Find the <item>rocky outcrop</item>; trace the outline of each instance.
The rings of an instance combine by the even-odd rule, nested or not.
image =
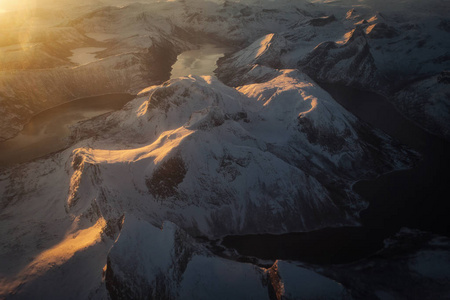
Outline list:
[[[329,16],[325,16],[317,18],[314,18],[308,21],[308,24],[312,26],[324,26],[333,22],[336,21],[336,17],[333,15]]]
[[[337,300],[352,299],[350,291],[349,291],[339,283],[319,274],[315,272],[289,262],[277,260],[268,270],[271,286],[273,287],[274,295],[277,300],[312,299],[333,299]]]
[[[380,22],[375,24],[374,24],[367,27],[365,31],[368,37],[374,39],[379,39],[386,38],[388,39],[396,37],[399,35],[398,31],[393,27],[386,24],[387,23]]]

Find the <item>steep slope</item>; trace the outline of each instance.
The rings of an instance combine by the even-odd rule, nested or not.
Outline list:
[[[370,48],[362,28],[356,27],[349,35],[348,40],[342,44],[331,42],[326,42],[318,45],[314,50],[298,63],[298,66],[307,74],[317,81],[322,81],[332,83],[336,83],[383,92],[386,88],[378,71],[371,53]]]
[[[219,59],[217,73],[220,80],[229,85],[234,86],[243,85],[246,81],[242,81],[244,75],[256,65],[263,65],[272,68],[283,68],[282,55],[288,51],[288,42],[281,36],[277,34],[271,33],[260,38],[247,47],[226,57]]]
[[[105,180],[103,188],[112,194],[123,195],[115,199],[143,197],[138,195],[124,194],[123,185],[135,186],[138,191],[163,206],[152,214],[159,220],[169,219],[193,233],[211,236],[218,236],[232,232],[277,232],[293,228],[300,230],[324,225],[328,222],[338,222],[342,213],[331,200],[326,190],[313,178],[267,151],[267,142],[252,132],[252,123],[263,117],[251,111],[251,107],[256,105],[232,89],[211,78],[191,78],[176,81],[167,86],[154,88],[149,101],[140,108],[140,118],[132,126],[148,139],[145,146],[129,150],[108,152],[108,157],[103,150],[78,149],[73,159],[81,162],[72,176],[81,177],[71,189],[75,192],[69,196],[68,208],[81,214],[90,204],[92,193],[100,187],[91,185],[92,180],[100,174],[115,176],[109,171],[112,166],[120,173],[129,173],[130,183],[124,182],[119,189]],[[327,221],[322,215],[316,219],[318,209],[329,212]],[[268,120],[255,127],[268,126],[272,123]],[[253,216],[267,214],[264,221]],[[291,208],[288,217],[285,210],[286,204]],[[296,187],[301,182],[306,185],[303,189]],[[130,124],[123,123],[119,126],[130,128]],[[131,170],[126,165],[130,163],[134,166]],[[299,220],[299,211],[304,217]],[[277,132],[282,128],[273,128]],[[283,139],[289,140],[288,134]],[[318,204],[315,199],[321,199]],[[136,206],[136,201],[130,205]]]
[[[204,299],[215,298],[219,299],[248,298],[269,299],[267,289],[267,280],[265,271],[253,265],[235,262],[216,257],[174,224],[166,221],[161,229],[153,226],[145,221],[137,219],[130,215],[125,217],[124,224],[119,237],[109,253],[105,279],[106,286],[112,299],[141,299],[149,297],[153,299]]]
[[[410,84],[395,94],[393,101],[402,113],[422,126],[428,131],[442,136],[450,140],[450,126],[448,121],[450,118],[450,73],[445,71],[438,75],[430,77]]]
[[[69,213],[77,216],[93,214],[93,207],[99,206],[101,214],[106,220],[117,219],[123,214],[123,209],[146,215],[157,224],[168,219],[192,234],[213,237],[234,233],[275,233],[310,230],[330,226],[356,224],[358,212],[365,206],[351,190],[353,181],[411,165],[413,154],[395,145],[389,138],[363,124],[334,102],[330,96],[311,82],[308,77],[294,70],[272,71],[273,79],[268,82],[239,87],[239,92],[210,77],[191,77],[178,79],[148,89],[149,99],[143,94],[129,105],[127,109],[86,124],[89,131],[103,132],[101,139],[88,147],[80,146],[71,153],[67,151],[62,155],[67,161],[65,178],[71,185],[54,187],[69,190],[65,207]],[[15,190],[8,179],[6,185]]]
[[[351,299],[348,292],[341,284],[314,272],[285,261],[277,261],[269,268],[258,267],[252,264],[237,262],[218,257],[213,254],[205,247],[171,222],[164,222],[162,228],[157,228],[146,222],[130,215],[125,217],[123,227],[119,236],[108,255],[108,262],[106,268],[105,284],[112,299],[120,299],[127,298],[140,299],[149,297],[155,299],[254,299],[270,299],[284,297],[291,299],[313,299],[317,297],[325,297],[329,299]]]

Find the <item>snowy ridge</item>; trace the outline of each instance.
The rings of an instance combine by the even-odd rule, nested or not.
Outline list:
[[[20,264],[6,264],[0,271],[5,273],[18,272],[18,277],[8,277],[2,294],[18,290],[23,295],[30,293],[46,278],[57,278],[61,272],[78,263],[94,280],[83,290],[83,295],[106,293],[97,273],[93,272],[87,256],[106,258],[108,246],[120,233],[119,242],[127,236],[127,217],[132,215],[158,227],[168,220],[191,236],[221,237],[228,234],[277,233],[312,230],[329,226],[357,225],[359,211],[366,206],[351,189],[352,182],[391,170],[410,166],[415,155],[399,146],[394,146],[388,137],[364,125],[340,106],[324,91],[298,70],[276,70],[265,67],[255,67],[246,75],[258,82],[263,77],[272,79],[235,88],[229,87],[212,77],[184,77],[148,88],[122,110],[88,122],[85,126],[100,133],[97,137],[82,140],[68,149],[46,158],[5,170],[0,181],[0,187],[3,192],[1,216],[8,226],[2,226],[1,257],[12,257]],[[60,261],[57,268],[43,268],[37,273],[26,263],[43,252],[36,246],[38,240],[45,248],[72,249]],[[229,270],[230,263],[200,257],[186,278],[202,278],[198,265],[208,264]],[[155,270],[166,267],[153,268],[150,260],[137,275],[145,290],[158,276]],[[123,278],[119,270],[127,271],[118,247],[111,252],[110,266],[115,278]],[[66,236],[86,236],[86,249],[66,248]],[[168,277],[163,280],[167,286],[178,285],[182,294],[195,292]],[[18,254],[13,251],[23,243],[27,243]],[[13,239],[9,239],[7,232],[17,232]],[[259,279],[261,272],[248,271]],[[83,284],[84,280],[74,275],[77,282]],[[80,234],[89,229],[92,235]],[[216,288],[224,288],[219,281]],[[345,191],[336,195],[335,190]]]
[[[378,72],[377,68],[364,32],[361,27],[356,27],[353,31],[348,33],[349,37],[347,41],[342,44],[331,42],[326,42],[318,45],[314,50],[298,63],[299,67],[306,73],[318,81],[337,83],[365,88],[382,93],[384,88],[383,81]]]
[[[334,227],[359,225],[359,213],[368,205],[351,188],[356,181],[373,178],[383,173],[412,167],[419,155],[354,117],[313,81],[339,83],[387,94],[396,92],[394,100],[404,112],[433,131],[448,137],[448,101],[449,37],[448,3],[440,0],[416,1],[367,0],[356,5],[353,1],[269,1],[262,6],[259,0],[205,2],[200,0],[135,3],[131,1],[103,1],[64,2],[64,12],[51,23],[44,13],[33,17],[48,34],[30,35],[31,41],[2,42],[0,64],[11,71],[0,72],[0,138],[12,137],[33,113],[71,99],[99,94],[125,91],[139,94],[122,109],[72,126],[71,147],[33,161],[0,170],[0,298],[29,299],[39,295],[43,298],[111,299],[152,297],[173,299],[254,298],[262,299],[287,298],[366,299],[426,295],[431,289],[438,299],[448,297],[448,283],[449,241],[405,230],[379,254],[351,265],[317,268],[280,260],[260,265],[225,259],[229,253],[213,253],[207,245],[210,240],[233,234],[285,233]],[[187,76],[169,80],[170,66],[180,52],[197,47],[205,38],[227,43],[237,49],[221,61],[216,75],[228,85],[212,77]],[[71,51],[81,47],[103,47],[95,62],[75,67],[70,61]],[[379,274],[392,274],[406,280],[404,285],[395,281],[378,284]],[[17,61],[27,62],[29,69],[17,69]],[[400,261],[392,269],[390,265],[397,257]],[[53,68],[38,69],[44,62]],[[47,43],[54,39],[61,43]]]
[[[105,219],[118,218],[121,213],[120,206],[151,215],[157,223],[167,220],[174,222],[192,234],[216,237],[232,233],[252,233],[301,231],[356,222],[358,211],[364,206],[350,190],[351,183],[359,177],[374,175],[373,170],[384,172],[392,168],[404,168],[411,163],[408,152],[400,148],[393,148],[386,136],[358,124],[357,119],[337,105],[334,100],[298,71],[289,70],[273,71],[277,76],[269,82],[239,87],[239,92],[210,77],[187,77],[173,80],[161,86],[155,86],[148,90],[149,100],[142,96],[133,102],[134,109],[116,113],[118,119],[110,121],[111,140],[121,141],[113,147],[104,139],[99,147],[77,148],[71,155],[70,187],[66,205],[69,212],[76,215],[89,214],[95,201]],[[348,191],[347,199],[337,199],[329,190],[337,185]],[[376,147],[386,148],[382,155],[371,151],[366,141],[370,135],[377,143]],[[253,216],[265,214],[264,222]],[[131,143],[130,147],[119,146]]]
[[[282,68],[283,65],[281,56],[289,50],[288,41],[278,34],[272,33],[260,38],[247,47],[233,54],[218,61],[219,66],[217,72],[219,74],[219,78],[228,85],[235,86],[244,84],[246,82],[242,82],[242,76],[255,66],[257,65],[266,66],[270,68]]]
[[[160,65],[168,58],[162,54],[173,52],[172,57],[184,50],[195,48],[196,41],[208,38],[241,48],[253,44],[250,48],[234,54],[232,59],[221,65],[218,75],[222,80],[235,86],[247,83],[238,81],[255,63],[277,68],[302,68],[316,81],[337,82],[390,95],[410,81],[422,77],[436,76],[441,72],[450,68],[448,56],[449,40],[449,20],[442,12],[448,10],[448,4],[435,0],[426,5],[418,1],[409,0],[387,6],[382,4],[387,1],[369,1],[356,5],[350,1],[333,2],[327,1],[304,2],[292,1],[266,1],[262,7],[258,1],[223,1],[207,2],[200,0],[189,0],[184,2],[172,1],[167,2],[135,3],[131,1],[117,1],[106,6],[100,2],[87,4],[83,2],[72,4],[73,10],[61,12],[62,4],[53,4],[55,11],[37,11],[31,17],[47,35],[32,32],[28,41],[16,41],[16,35],[7,20],[4,26],[14,33],[12,38],[6,38],[6,49],[2,49],[3,69],[17,68],[17,62],[27,61],[26,66],[42,67],[44,63],[52,67],[68,66],[71,50],[81,47],[100,47],[107,48],[97,55],[102,58],[129,53],[142,55],[139,63],[145,67],[155,64],[170,73],[170,65]],[[6,99],[0,106],[8,121],[16,123],[13,130],[2,125],[2,138],[8,138],[15,134],[31,115],[42,108],[25,107],[29,100],[20,98],[21,109],[15,108],[7,97],[0,94],[1,99]],[[28,33],[29,24],[25,22],[19,31]],[[155,54],[147,50],[158,45],[161,50]],[[353,43],[348,39],[351,33],[359,35]],[[48,13],[57,16],[56,20],[51,22],[47,19]],[[240,74],[233,74],[233,68],[237,68]],[[261,58],[255,59],[260,49]],[[145,88],[146,84],[139,85],[139,89]],[[254,37],[264,39],[255,42]],[[9,15],[5,20],[15,19]],[[442,118],[436,115],[429,118]],[[99,77],[103,72],[96,72]],[[11,51],[10,46],[17,50]]]

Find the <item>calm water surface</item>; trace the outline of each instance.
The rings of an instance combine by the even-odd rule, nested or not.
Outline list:
[[[124,104],[135,97],[129,94],[110,94],[85,98],[71,101],[44,111],[36,115],[26,124],[21,132],[13,138],[0,143],[0,167],[8,166],[24,162],[64,149],[67,145],[67,139],[70,133],[69,126],[81,121],[109,112],[122,108]]]

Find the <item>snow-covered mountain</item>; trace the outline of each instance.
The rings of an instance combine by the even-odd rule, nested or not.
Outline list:
[[[266,43],[264,53],[236,53],[230,55],[227,72],[222,68],[222,79],[229,83],[238,84],[232,73],[234,67],[241,68],[243,60],[255,60],[251,63],[263,64],[278,68],[301,68],[315,80],[326,82],[338,82],[391,96],[408,82],[426,76],[435,76],[450,68],[448,57],[449,41],[448,18],[441,12],[447,10],[449,5],[436,0],[428,4],[424,14],[420,1],[409,1],[402,5],[383,7],[379,1],[366,1],[360,5],[349,3],[296,2],[292,1],[268,2],[247,1],[235,2],[229,1],[207,2],[198,0],[164,2],[142,1],[135,3],[123,0],[103,7],[101,2],[79,3],[70,12],[55,4],[53,8],[36,10],[30,17],[20,22],[16,15],[3,19],[5,34],[0,38],[2,47],[0,61],[2,69],[64,67],[73,66],[69,59],[72,51],[82,47],[100,47],[105,48],[96,57],[113,59],[128,54],[140,54],[150,60],[143,59],[138,63],[145,68],[158,62],[164,70],[170,70],[170,59],[153,54],[149,49],[159,47],[163,53],[173,57],[182,51],[194,48],[196,44],[207,38],[236,46],[254,43],[253,48],[259,50],[257,43]],[[29,105],[46,101],[40,94],[38,100],[19,97],[14,105],[2,104],[2,109],[10,120],[15,120],[16,127],[12,132],[5,121],[2,126],[2,138],[7,138],[16,133],[32,114],[49,107]],[[432,122],[443,122],[439,115],[428,115],[427,119],[440,119]],[[65,100],[55,99],[53,103],[74,99],[73,95],[65,95]],[[34,70],[31,75],[20,73],[20,77],[36,76],[40,71]],[[58,23],[48,21],[48,15],[57,16]],[[119,90],[125,92],[136,89],[129,85]],[[144,76],[138,89],[146,87]],[[163,80],[168,78],[164,72],[158,75]],[[14,82],[8,89],[18,89]],[[96,75],[102,77],[101,71],[94,71]],[[56,86],[67,84],[65,79]],[[30,94],[19,89],[16,93]],[[0,95],[3,100],[9,96]],[[110,89],[108,85],[102,91]]]
[[[432,76],[416,81],[412,82],[395,94],[393,101],[399,109],[412,119],[429,131],[444,137],[450,139],[450,126],[448,121],[450,118],[450,71],[444,71],[437,75]]]
[[[330,42],[325,42],[318,45],[303,59],[299,63],[299,67],[306,73],[314,77],[318,82],[323,81],[329,83],[337,83],[362,88],[370,87],[380,93],[385,93],[386,83],[380,75],[369,47],[366,36],[362,28],[358,26],[349,33],[348,40],[340,43]]]
[[[64,151],[45,159],[6,170],[1,177],[3,216],[15,215],[2,226],[2,258],[19,255],[24,268],[13,281],[7,280],[5,286],[15,290],[17,282],[27,282],[31,290],[40,280],[39,272],[47,272],[46,266],[52,258],[38,257],[29,265],[23,262],[33,258],[39,251],[34,241],[41,240],[45,248],[57,244],[51,249],[66,249],[57,264],[63,268],[79,250],[65,240],[58,242],[63,231],[83,240],[90,252],[99,247],[97,255],[105,255],[104,248],[121,230],[119,224],[124,215],[132,214],[158,227],[166,220],[176,224],[193,237],[206,236],[213,239],[227,234],[264,233],[278,233],[310,230],[327,226],[357,225],[358,213],[366,204],[351,191],[353,181],[391,170],[410,166],[415,155],[398,146],[394,146],[387,136],[363,124],[342,108],[325,92],[296,70],[272,70],[272,80],[257,84],[251,84],[234,89],[211,77],[185,77],[148,88],[124,110],[87,122],[86,127],[103,133],[94,139],[84,140]],[[11,252],[26,241],[30,244],[18,253]],[[2,272],[13,273],[17,267],[7,265]],[[7,232],[15,232],[13,239],[8,238]],[[45,229],[56,225],[57,231]],[[46,199],[35,194],[37,189]],[[40,224],[29,231],[31,224]],[[30,209],[39,213],[29,214]],[[79,129],[82,136],[83,124]]]
[[[275,69],[283,69],[283,63],[281,60],[282,54],[287,52],[289,45],[285,39],[277,34],[271,33],[260,38],[247,47],[227,57],[222,58],[218,62],[219,67],[217,71],[220,80],[229,85],[234,86],[239,86],[245,84],[250,79],[245,79],[245,77],[250,70],[256,66],[266,66]]]
[[[421,156],[381,131],[373,128],[339,105],[317,82],[342,84],[388,96],[404,114],[433,132],[448,138],[449,37],[448,2],[433,0],[425,8],[420,1],[405,0],[384,11],[384,0],[350,1],[202,1],[119,1],[63,2],[14,24],[15,17],[4,18],[6,35],[0,35],[0,139],[12,138],[34,113],[67,101],[99,94],[128,92],[137,96],[122,109],[73,125],[67,148],[33,161],[0,170],[0,297],[11,299],[41,298],[106,299],[149,298],[164,299],[256,298],[261,299],[365,299],[407,295],[369,272],[354,283],[349,278],[360,268],[369,268],[374,261],[392,261],[396,247],[387,245],[380,255],[389,259],[370,258],[350,265],[321,267],[286,261],[261,261],[250,257],[243,263],[232,250],[211,247],[212,240],[235,234],[275,234],[360,225],[359,214],[369,204],[351,188],[355,182],[413,166]],[[430,282],[435,288],[448,275],[428,272],[426,260],[445,262],[448,257],[448,240],[427,235],[429,243],[421,240],[422,234],[402,233],[394,244],[403,245],[402,236],[421,241],[400,258],[415,275],[402,277],[407,283]],[[219,61],[216,76],[188,76],[167,80],[178,53],[195,48],[206,41],[224,44],[235,49]],[[449,295],[446,287],[436,289],[436,296]],[[40,30],[28,30],[34,21]],[[57,14],[51,23],[45,16]],[[380,274],[391,270],[380,267]]]

